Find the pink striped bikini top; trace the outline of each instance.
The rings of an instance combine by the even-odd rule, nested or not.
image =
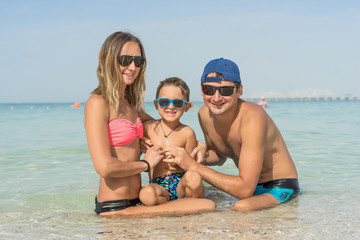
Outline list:
[[[125,145],[131,142],[137,137],[140,139],[143,137],[143,125],[139,117],[138,116],[135,123],[134,123],[127,119],[120,119],[122,118],[111,120],[108,124],[108,130],[109,134],[110,144],[112,147]]]

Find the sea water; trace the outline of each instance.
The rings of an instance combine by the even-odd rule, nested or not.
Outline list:
[[[230,209],[236,199],[206,184],[206,197],[215,201],[217,205],[217,212],[171,217],[164,217],[129,219],[108,219],[96,216],[93,211],[94,207],[94,198],[98,191],[99,177],[93,167],[87,147],[84,125],[83,104],[78,108],[73,108],[70,103],[44,104],[0,104],[0,239],[196,239],[360,239],[360,190],[358,186],[360,178],[360,101],[272,101],[266,110],[281,131],[297,167],[302,194],[290,202],[276,207],[243,214]],[[195,102],[193,108],[183,115],[182,122],[190,126],[195,130],[198,140],[204,140],[197,118],[197,110],[203,103]],[[237,171],[230,159],[222,166],[213,167],[218,171],[236,176]],[[155,118],[159,118],[152,103],[146,103],[146,111]],[[143,185],[149,179],[143,174]]]

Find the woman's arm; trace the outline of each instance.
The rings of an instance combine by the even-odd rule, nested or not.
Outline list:
[[[88,146],[95,170],[102,177],[118,177],[116,178],[131,176],[146,171],[147,167],[146,163],[138,161],[128,162],[122,161],[112,156],[108,132],[108,128],[107,124],[109,119],[110,113],[108,105],[102,96],[94,95],[90,97],[85,106],[85,127]],[[148,151],[144,158],[148,160],[151,167],[155,166],[163,157],[153,149]]]

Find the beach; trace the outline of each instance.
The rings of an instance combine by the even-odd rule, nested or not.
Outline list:
[[[360,174],[360,100],[313,100],[307,101],[283,100],[269,102],[270,107],[264,110],[271,116],[283,135],[298,170],[301,195],[294,200],[276,207],[254,212],[240,213],[230,209],[236,199],[206,184],[205,197],[214,200],[218,206],[216,212],[179,216],[127,219],[108,219],[94,215],[94,200],[98,189],[99,177],[94,170],[87,147],[84,127],[83,102],[79,108],[71,107],[72,103],[0,104],[0,174],[2,181],[0,188],[0,239],[192,239],[360,239],[360,191],[357,185]],[[194,108],[183,115],[182,122],[193,128],[199,141],[204,140],[197,118],[197,109],[202,106],[202,102],[194,102]],[[213,167],[219,171],[234,175],[238,173],[230,159],[222,166]],[[155,118],[159,118],[152,103],[146,103],[146,111]],[[142,178],[143,185],[147,184],[147,176],[143,173]]]

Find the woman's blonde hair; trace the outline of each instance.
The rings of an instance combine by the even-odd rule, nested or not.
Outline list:
[[[115,32],[108,37],[103,44],[99,54],[99,62],[97,70],[97,74],[99,82],[98,87],[91,93],[103,96],[110,106],[114,107],[115,111],[118,112],[119,106],[119,87],[123,84],[121,71],[120,70],[118,59],[122,48],[126,43],[131,42],[138,44],[141,50],[141,54],[146,60],[145,52],[142,44],[138,38],[127,32]],[[131,106],[135,107],[139,111],[143,106],[143,100],[145,93],[145,79],[146,61],[143,62],[145,63],[141,66],[139,74],[133,84],[127,86],[125,90],[125,97]]]

